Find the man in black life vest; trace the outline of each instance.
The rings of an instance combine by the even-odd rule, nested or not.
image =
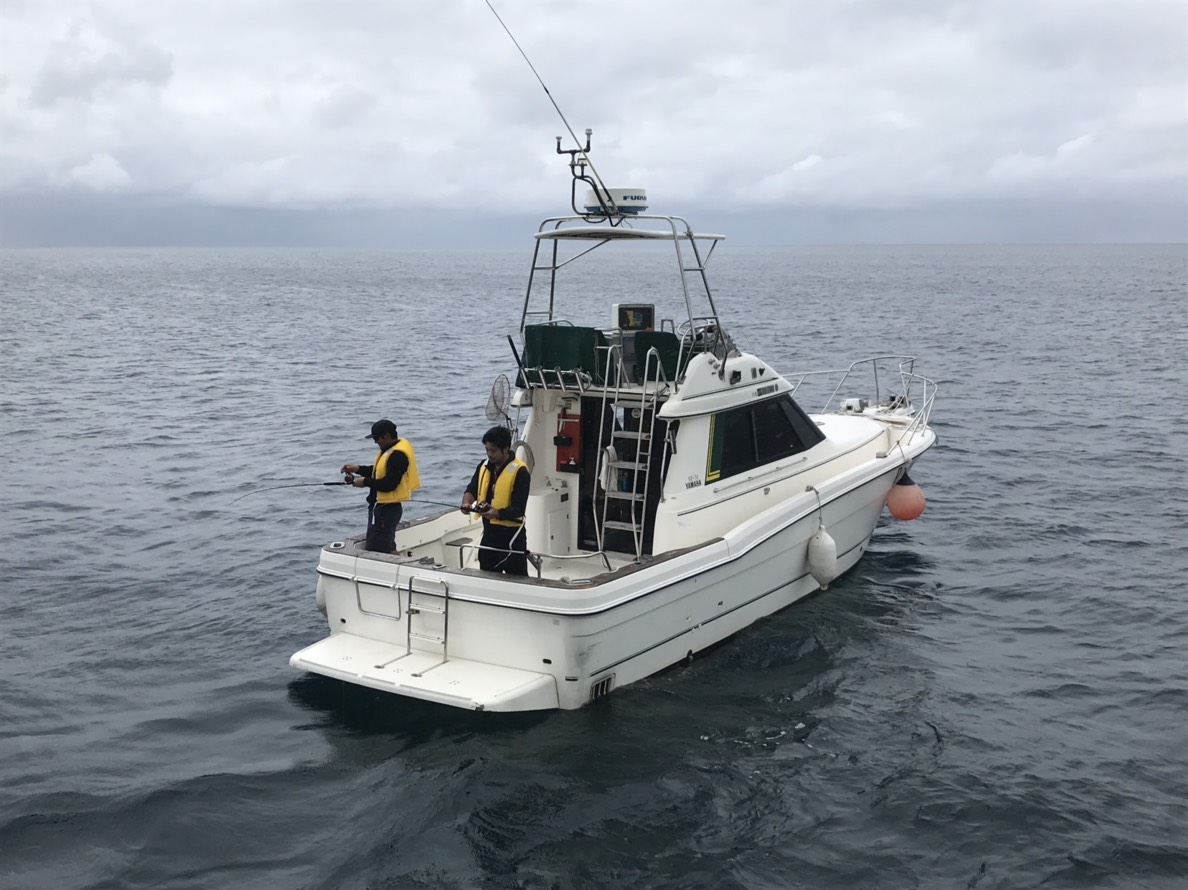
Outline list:
[[[527,550],[524,519],[530,488],[530,474],[526,465],[511,453],[512,433],[507,427],[497,426],[487,430],[482,439],[488,458],[479,464],[462,498],[463,512],[481,516],[484,527],[479,554],[479,566],[484,570],[527,576]]]
[[[346,481],[355,487],[368,488],[368,524],[365,545],[365,550],[391,553],[395,551],[395,533],[402,516],[403,504],[420,485],[415,456],[411,443],[398,437],[396,424],[383,418],[372,425],[370,435],[365,437],[373,440],[380,449],[374,465],[344,464],[340,471],[346,475]]]

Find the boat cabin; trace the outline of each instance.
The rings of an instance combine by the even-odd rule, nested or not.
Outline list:
[[[708,486],[805,452],[824,440],[824,434],[791,397],[792,386],[756,357],[739,351],[722,327],[704,269],[720,235],[697,235],[678,217],[633,215],[626,225],[590,225],[587,216],[547,219],[540,229],[521,322],[522,345],[513,406],[529,413],[517,451],[532,467],[533,484],[527,520],[530,551],[547,559],[612,552],[640,562],[656,553],[703,543],[738,523],[737,509],[721,509],[721,523],[700,516],[692,523],[673,509],[713,512],[715,498]],[[627,241],[667,241],[674,246],[684,318],[658,318],[655,303],[611,303],[607,327],[572,324],[561,315],[560,274],[572,261],[607,243]],[[576,257],[564,254],[563,246],[579,245]]]

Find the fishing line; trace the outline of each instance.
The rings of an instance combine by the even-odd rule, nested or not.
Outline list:
[[[276,490],[303,487],[326,486],[339,486],[348,485],[352,484],[344,481],[339,481],[335,482],[309,483],[300,483],[269,487],[255,490],[246,493],[232,500],[228,505],[229,506],[244,498],[253,495]]]

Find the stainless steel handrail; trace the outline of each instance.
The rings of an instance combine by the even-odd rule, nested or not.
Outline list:
[[[839,379],[819,413],[828,413],[844,387],[858,369],[868,367],[873,375],[875,407],[891,407],[890,402],[897,398],[902,398],[904,408],[914,408],[911,421],[905,425],[905,433],[909,442],[928,426],[937,390],[936,382],[914,372],[915,357],[896,354],[875,356],[855,361],[846,368],[803,372],[785,376],[793,384],[792,393],[796,393],[807,380],[839,375]],[[879,378],[880,363],[895,362],[900,386],[899,391],[884,398],[883,386]],[[919,404],[912,405],[912,394],[918,394]]]

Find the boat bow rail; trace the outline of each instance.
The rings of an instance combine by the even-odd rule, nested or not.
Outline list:
[[[792,385],[792,393],[803,403],[802,386],[813,389],[829,389],[819,413],[862,414],[904,427],[903,441],[910,442],[928,430],[937,387],[934,381],[914,372],[916,359],[912,356],[889,354],[857,360],[844,369],[821,370],[784,375]],[[865,397],[844,397],[845,393],[853,391],[873,394],[873,400]]]

